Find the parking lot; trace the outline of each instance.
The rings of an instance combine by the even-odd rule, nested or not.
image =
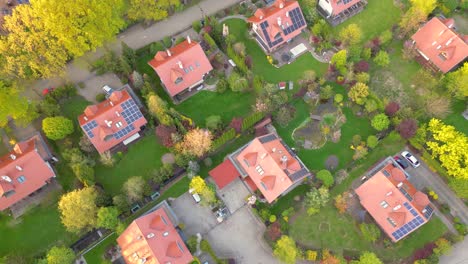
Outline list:
[[[221,195],[224,194],[223,199],[230,210],[234,213],[221,223],[217,223],[215,216],[208,207],[204,207],[196,203],[189,193],[186,193],[171,202],[171,206],[180,220],[185,226],[184,232],[187,237],[200,233],[202,237],[208,240],[219,258],[232,258],[236,260],[236,263],[255,264],[274,264],[279,263],[273,256],[270,248],[263,240],[263,235],[265,226],[260,222],[255,217],[248,206],[244,205],[244,199],[248,194],[246,187],[240,182],[233,182],[231,186],[226,186]]]

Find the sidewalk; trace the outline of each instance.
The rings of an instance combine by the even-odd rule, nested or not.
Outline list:
[[[91,87],[98,83],[108,82],[111,83],[121,83],[112,73],[105,78],[101,78],[89,70],[92,62],[103,55],[108,48],[120,53],[122,41],[132,48],[137,49],[141,48],[153,42],[161,40],[165,37],[174,35],[190,27],[193,22],[197,20],[201,20],[204,16],[212,15],[241,1],[239,0],[205,0],[200,3],[170,17],[162,21],[155,23],[147,28],[145,28],[140,24],[131,27],[126,30],[117,36],[117,38],[95,51],[89,52],[83,56],[74,60],[68,64],[63,75],[58,77],[34,81],[34,82],[25,83],[25,86],[33,89],[26,89],[25,96],[34,100],[40,100],[42,90],[49,87],[56,87],[68,82],[77,83],[82,82],[86,85],[84,89],[78,89],[79,94],[89,99],[94,100],[93,96],[96,92],[87,93],[85,90],[90,89],[100,89],[100,87]]]

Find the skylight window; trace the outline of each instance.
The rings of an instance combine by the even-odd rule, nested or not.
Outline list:
[[[183,78],[182,77],[178,77],[175,81],[175,84],[178,84],[182,82],[183,80]]]
[[[17,178],[17,181],[20,183],[24,183],[26,179],[25,176],[21,175],[21,176]]]

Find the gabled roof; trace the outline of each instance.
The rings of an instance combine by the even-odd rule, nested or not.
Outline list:
[[[209,61],[199,43],[189,39],[188,39],[165,51],[158,51],[152,60],[147,63],[156,71],[167,91],[172,97],[202,80],[204,75],[213,69]]]
[[[0,211],[3,211],[29,195],[44,186],[49,179],[55,177],[55,173],[51,167],[43,158],[36,147],[37,142],[36,136],[25,141],[19,143],[15,145],[13,150],[0,158]]]
[[[210,171],[209,170],[209,174],[212,178],[220,190],[221,189],[222,189],[240,176],[240,174],[232,163],[229,159],[226,159],[225,161]]]
[[[103,153],[140,131],[140,127],[146,124],[147,122],[134,100],[126,90],[112,92],[108,99],[96,105],[90,105],[86,107],[83,114],[78,117],[80,126],[98,151],[99,153]]]
[[[433,209],[426,194],[418,191],[406,178],[400,168],[390,163],[378,171],[354,191],[359,197],[361,205],[365,208],[383,230],[391,239],[394,242],[398,241],[406,236],[418,228],[429,220]]]
[[[310,175],[310,172],[302,164],[297,157],[281,139],[274,134],[267,134],[267,135],[255,138],[241,151],[235,157],[236,162],[248,175],[262,193],[266,200],[270,203],[282,194],[295,183]]]
[[[415,43],[416,47],[425,58],[429,60],[435,65],[444,73],[449,71],[468,57],[468,45],[466,42],[466,36],[462,35],[463,36],[458,35],[453,29],[454,23],[453,19],[446,19],[442,20],[437,17],[434,17],[422,27],[411,37]]]
[[[276,47],[300,34],[302,29],[306,28],[306,24],[300,7],[297,1],[287,0],[277,0],[273,5],[266,7],[257,9],[257,10],[252,17],[248,18],[248,22],[256,24],[258,28],[256,31],[268,47],[270,49]]]
[[[139,218],[132,222],[126,230],[118,237],[117,241],[120,247],[123,258],[127,264],[163,264],[167,263],[176,264],[187,264],[194,259],[175,228],[171,219],[165,210],[165,205],[152,212]]]

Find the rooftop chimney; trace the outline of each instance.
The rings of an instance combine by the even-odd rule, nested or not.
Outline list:
[[[17,165],[15,166],[18,171],[22,171],[23,170],[21,166]]]
[[[282,23],[281,18],[282,17],[278,17],[277,20],[278,25],[281,26]]]
[[[104,122],[105,122],[108,127],[111,127],[112,123],[112,121],[105,120]]]
[[[189,35],[188,34],[187,39],[188,43],[191,44],[191,39]]]
[[[15,158],[17,157],[13,154],[10,154],[10,158],[13,160],[17,159]]]
[[[113,106],[114,106],[113,102],[111,101],[109,101],[110,105]]]
[[[395,211],[401,208],[401,205],[399,204],[393,208],[393,211]]]
[[[177,63],[180,69],[183,69],[183,65],[181,61],[178,61]]]
[[[85,116],[83,117],[85,121],[88,121],[88,118]]]
[[[147,238],[151,238],[155,236],[155,234],[153,233],[149,233],[147,236]]]
[[[119,117],[120,117],[120,115],[118,111],[115,111],[116,116]]]
[[[169,49],[166,50],[168,56],[170,57],[171,55],[171,53]]]

